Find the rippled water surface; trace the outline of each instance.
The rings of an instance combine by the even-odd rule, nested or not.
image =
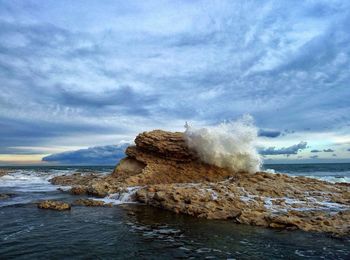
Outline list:
[[[155,259],[184,258],[190,257],[199,258],[211,257],[222,258],[258,259],[311,257],[340,258],[346,259],[350,252],[350,242],[345,240],[333,239],[323,235],[309,234],[297,231],[279,231],[234,224],[227,221],[219,221],[199,220],[186,216],[182,216],[140,205],[126,205],[109,208],[99,208],[75,207],[69,212],[44,211],[30,205],[17,207],[5,207],[0,210],[0,255],[5,258],[12,257],[25,259],[32,258],[93,258],[97,257],[106,259],[135,257]]]
[[[294,176],[305,176],[331,182],[350,182],[350,163],[321,163],[317,164],[272,164],[264,165],[263,169],[269,171],[275,172],[284,173]]]
[[[77,198],[56,190],[57,186],[51,185],[48,181],[52,176],[91,171],[103,174],[110,172],[112,168],[31,168],[19,169],[7,176],[0,177],[0,193],[13,193],[12,197],[5,200],[0,200],[0,259],[89,259],[93,258],[106,259],[123,259],[127,258],[140,259],[206,258],[229,259],[297,259],[301,258],[318,259],[349,259],[350,253],[350,239],[336,239],[322,234],[308,233],[300,231],[283,231],[235,224],[230,221],[218,221],[197,219],[160,210],[137,204],[123,204],[108,208],[73,207],[71,211],[61,212],[37,209],[35,202],[45,199],[57,199],[67,201],[71,201]],[[311,169],[305,173],[305,171],[290,170],[289,174],[299,175],[312,175]],[[349,170],[345,167],[343,171],[338,171],[339,176],[346,175]],[[278,166],[273,168],[269,164],[268,168],[281,171]],[[326,171],[314,171],[323,172],[322,176],[327,178]],[[336,171],[328,171],[331,176]]]

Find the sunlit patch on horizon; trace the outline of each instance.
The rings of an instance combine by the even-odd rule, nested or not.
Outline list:
[[[13,165],[20,164],[29,164],[27,165],[34,164],[42,164],[41,160],[42,158],[43,157],[49,155],[47,154],[4,154],[0,154],[0,167],[3,163],[3,165],[8,165],[15,164]]]

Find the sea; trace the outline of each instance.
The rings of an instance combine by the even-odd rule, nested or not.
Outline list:
[[[36,203],[42,200],[51,199],[71,202],[78,198],[57,188],[68,189],[50,184],[49,179],[55,176],[72,174],[78,172],[92,172],[104,175],[111,173],[113,166],[77,166],[43,167],[30,167],[3,167],[12,170],[10,174],[0,177],[0,193],[10,194],[9,199],[0,199],[0,259],[194,259],[350,259],[350,238],[335,238],[325,234],[280,230],[237,224],[229,220],[206,220],[177,214],[136,203],[124,196],[115,198],[111,208],[103,208],[76,206],[69,211],[61,212],[37,209]],[[350,182],[350,164],[296,164],[264,165],[264,170],[273,173],[283,173],[295,176],[306,176],[331,182]]]

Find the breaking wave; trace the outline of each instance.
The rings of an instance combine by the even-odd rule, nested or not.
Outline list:
[[[259,171],[262,163],[261,158],[256,148],[258,134],[258,130],[254,123],[253,118],[249,115],[245,115],[235,121],[225,122],[215,126],[196,129],[186,123],[185,137],[189,147],[197,152],[199,156],[204,162],[229,169],[235,172],[244,171],[252,173]]]
[[[126,188],[126,191],[118,193],[108,195],[107,197],[103,198],[94,198],[94,200],[102,201],[106,203],[111,203],[114,205],[116,205],[128,203],[135,203],[135,195],[137,191],[142,187],[138,186],[132,186],[134,187],[130,187]]]

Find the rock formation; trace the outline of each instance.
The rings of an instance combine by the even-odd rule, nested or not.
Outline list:
[[[39,203],[38,204],[38,208],[43,209],[48,209],[61,211],[66,210],[70,210],[71,208],[70,204],[63,202],[59,201],[45,200],[47,201],[43,201]]]
[[[274,175],[266,173],[246,174],[242,173],[223,182],[210,183],[157,185],[151,185],[140,189],[136,194],[137,200],[153,206],[163,208],[178,213],[183,213],[198,217],[213,219],[231,219],[238,223],[255,225],[276,228],[299,229],[307,231],[321,231],[341,235],[350,234],[350,194],[348,188],[342,185],[334,185],[316,180],[305,178],[295,178],[284,175]]]
[[[88,173],[89,174],[75,173],[71,175],[65,175],[57,176],[49,180],[52,184],[57,185],[63,185],[61,186],[70,185],[68,186],[74,185],[78,185],[85,186],[89,184],[92,181],[101,177],[99,175]]]
[[[15,196],[15,194],[9,193],[0,193],[0,200],[3,200],[8,199],[14,196]]]
[[[112,176],[116,178],[122,179],[125,184],[131,186],[137,186],[153,184],[187,183],[210,182],[224,180],[232,175],[231,171],[201,162],[193,151],[189,150],[183,137],[183,133],[178,132],[174,133],[157,130],[149,132],[145,132],[138,135],[135,140],[136,146],[131,146],[127,148],[126,153],[127,157],[120,162],[115,169]]]
[[[6,175],[11,172],[11,170],[5,169],[0,169],[0,177],[4,176],[5,175]]]
[[[155,131],[140,133],[135,140],[136,146],[127,147],[126,153],[127,157],[121,160],[111,175],[106,177],[86,178],[77,182],[71,180],[65,183],[69,185],[80,184],[70,190],[74,194],[85,194],[104,196],[111,193],[122,192],[128,187],[135,186],[140,187],[135,196],[137,201],[178,213],[188,214],[197,217],[212,219],[230,219],[238,223],[262,226],[273,228],[300,229],[307,231],[329,232],[338,235],[350,235],[350,184],[335,184],[304,177],[293,177],[281,174],[275,174],[260,172],[253,174],[242,172],[234,172],[201,162],[195,152],[190,150],[187,146],[182,133],[176,133],[154,130]]]
[[[88,199],[79,199],[73,202],[74,207],[75,206],[79,206],[96,207],[112,207],[112,203],[106,203],[103,201]]]
[[[103,177],[92,174],[75,174],[71,175],[55,177],[49,181],[56,185],[62,185],[73,186],[69,192],[76,195],[86,194],[100,197],[104,197],[109,194],[123,191],[126,187],[133,186],[141,186],[153,184],[187,183],[210,182],[224,180],[232,175],[231,171],[201,162],[197,157],[194,152],[189,150],[183,138],[183,134],[167,132],[159,130],[149,132],[145,132],[137,136],[135,140],[136,146],[131,146],[127,148],[126,153],[127,157],[122,159],[110,176]]]
[[[43,209],[48,209],[60,211],[69,210],[71,209],[71,206],[77,206],[96,207],[112,207],[112,203],[107,203],[103,201],[88,199],[78,199],[73,202],[72,205],[71,204],[67,203],[68,202],[58,201],[48,200],[40,202],[37,204],[38,208]]]

